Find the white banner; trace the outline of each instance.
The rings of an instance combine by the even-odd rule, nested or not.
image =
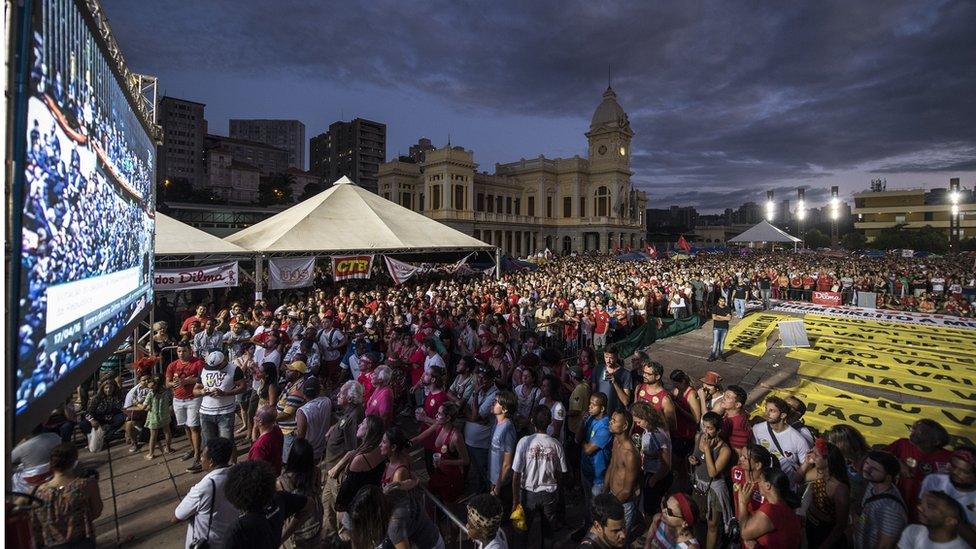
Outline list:
[[[901,252],[903,258],[910,258],[914,257],[914,251],[910,249],[902,249]]]
[[[236,287],[239,282],[239,274],[238,261],[197,267],[190,267],[178,269],[158,269],[154,271],[154,290],[179,290],[222,287]]]
[[[405,283],[410,278],[416,274],[422,272],[423,268],[406,263],[392,258],[388,256],[384,256],[384,260],[391,277],[397,285]]]
[[[969,319],[947,315],[873,309],[849,306],[829,306],[803,302],[786,301],[777,303],[772,309],[776,311],[804,314],[815,314],[843,318],[859,319],[877,321],[896,322],[952,328],[976,329],[976,319]]]
[[[312,285],[314,276],[315,257],[306,257],[304,258],[277,258],[269,260],[269,289],[285,289],[307,287]]]

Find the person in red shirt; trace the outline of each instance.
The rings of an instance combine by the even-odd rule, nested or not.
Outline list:
[[[949,435],[944,427],[932,419],[920,419],[913,426],[909,437],[899,439],[888,446],[887,450],[897,457],[901,465],[901,473],[898,477],[896,484],[908,510],[909,522],[917,522],[917,508],[919,491],[925,476],[934,473],[948,473],[951,452],[945,448],[949,441]]]
[[[442,404],[448,400],[448,394],[445,389],[444,382],[443,371],[437,368],[433,368],[429,371],[424,373],[423,379],[425,383],[424,398],[422,408],[417,410],[417,420],[429,425],[434,423],[437,412]]]
[[[738,463],[732,467],[730,474],[731,476],[736,515],[740,514],[739,506],[743,500],[747,501],[750,512],[755,513],[765,501],[758,486],[762,479],[763,470],[769,467],[778,466],[778,463],[766,448],[758,444],[750,442],[740,454]],[[751,482],[753,486],[751,498],[740,500],[738,495],[745,485]]]
[[[204,367],[203,359],[193,357],[189,342],[179,343],[177,350],[177,359],[167,365],[165,372],[166,387],[172,389],[173,395],[173,407],[178,426],[185,426],[191,443],[191,450],[182,456],[183,460],[194,459],[190,468],[195,472],[200,470],[200,457],[201,453],[200,434],[200,419],[199,410],[202,397],[194,396],[193,389],[200,380],[200,375]]]
[[[284,442],[283,433],[276,423],[277,411],[272,407],[268,406],[258,410],[255,415],[254,422],[260,433],[259,437],[252,445],[247,455],[247,460],[267,461],[273,467],[276,475],[280,474],[282,465],[282,455]]]
[[[740,451],[750,442],[752,431],[747,416],[743,411],[747,398],[747,394],[744,389],[736,385],[730,385],[723,395],[721,407],[724,412],[723,425],[721,436],[733,449]]]
[[[817,291],[823,292],[827,292],[831,291],[834,282],[832,276],[828,273],[820,273],[817,282]]]
[[[211,318],[206,313],[207,311],[205,306],[201,304],[196,309],[196,314],[185,319],[181,326],[180,335],[185,337],[190,335],[190,328],[193,322],[199,322],[201,326],[205,325],[206,321]]]
[[[359,364],[360,372],[356,380],[364,387],[364,394],[363,398],[364,402],[369,401],[374,389],[373,376],[373,372],[376,367],[379,360],[379,354],[374,352],[364,353],[359,359]]]
[[[610,319],[609,315],[604,309],[603,304],[597,303],[595,312],[593,313],[594,333],[593,343],[595,348],[600,348],[605,346],[608,332]]]
[[[799,546],[801,538],[800,519],[795,510],[799,505],[799,498],[791,491],[791,478],[778,467],[771,467],[764,470],[762,480],[757,484],[764,501],[754,513],[750,511],[749,502],[755,483],[747,481],[737,495],[739,501],[737,517],[741,526],[741,534],[743,541],[756,541],[756,546],[765,549],[793,549]]]

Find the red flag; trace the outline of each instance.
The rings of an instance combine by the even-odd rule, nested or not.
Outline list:
[[[686,241],[683,235],[681,235],[677,243],[678,247],[679,247],[686,252],[690,252],[691,248],[690,244]]]
[[[615,244],[612,249],[614,253],[618,253],[620,249],[619,244]]]
[[[646,246],[646,248],[647,254],[651,256],[653,258],[657,258],[658,254],[656,249],[653,244]]]
[[[630,245],[626,245],[628,246],[625,246],[625,251],[628,253],[630,253],[632,250]]]

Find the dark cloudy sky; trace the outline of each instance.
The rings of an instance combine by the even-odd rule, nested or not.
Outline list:
[[[873,177],[887,177],[889,187],[946,186],[949,177],[961,177],[964,187],[973,187],[976,174],[976,1],[951,1],[672,2],[451,0],[355,2],[212,0],[103,0],[113,29],[133,70],[158,75],[160,93],[206,103],[211,132],[226,134],[228,118],[294,118],[304,121],[308,138],[321,132],[333,121],[361,116],[388,124],[388,159],[426,135],[442,146],[448,139],[473,150],[482,169],[524,157],[585,155],[585,130],[607,84],[607,65],[613,63],[613,85],[636,133],[633,145],[634,184],[649,192],[652,207],[682,204],[712,210],[765,198],[766,188],[793,201],[797,185],[809,186],[808,200],[822,199],[829,185],[840,185],[844,195],[866,188]]]

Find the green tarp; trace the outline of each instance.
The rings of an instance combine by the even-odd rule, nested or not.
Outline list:
[[[625,338],[614,343],[618,350],[618,356],[622,359],[627,359],[637,351],[652,344],[657,340],[682,334],[689,332],[699,327],[699,318],[696,314],[687,318],[676,320],[668,318],[662,320],[662,327],[658,329],[656,325],[655,319],[642,325]],[[598,361],[603,362],[602,353],[598,353]]]

